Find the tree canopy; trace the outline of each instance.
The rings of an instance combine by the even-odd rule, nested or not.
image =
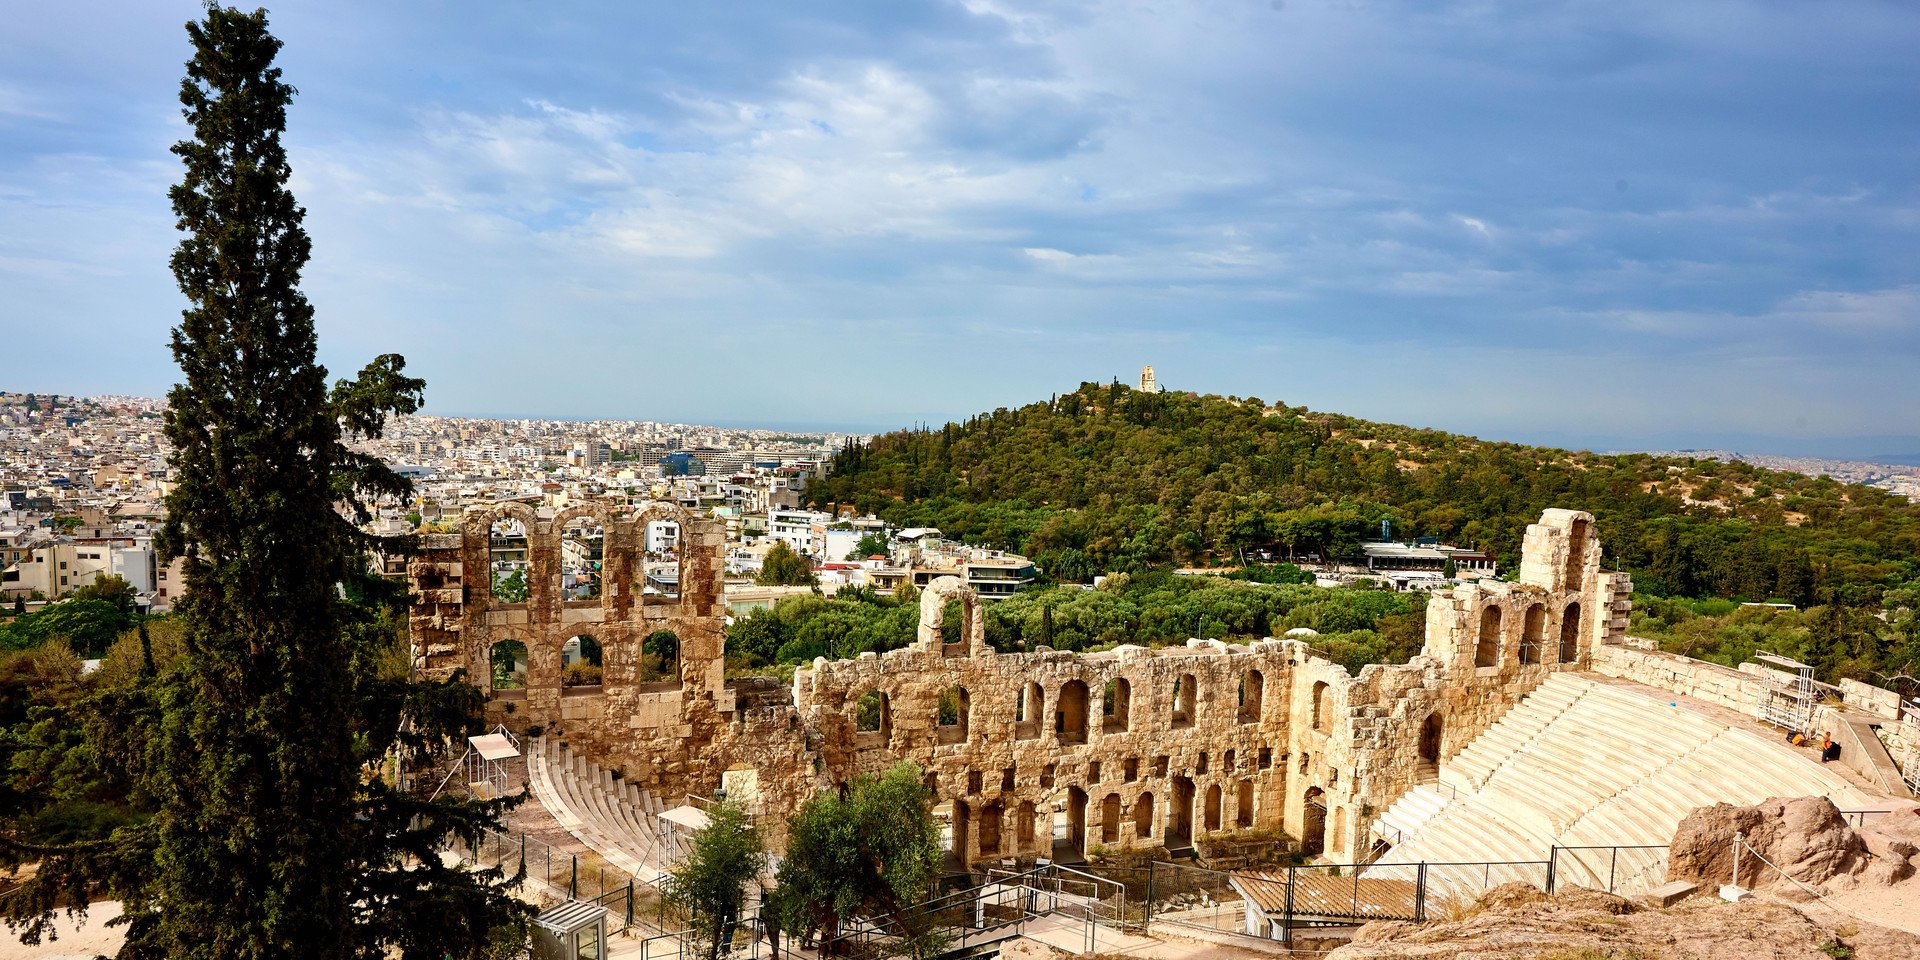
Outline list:
[[[939,831],[930,811],[931,796],[916,765],[903,761],[878,776],[860,774],[839,791],[824,791],[809,799],[789,822],[788,849],[777,870],[777,887],[769,896],[768,907],[786,931],[833,938],[848,920],[859,918],[901,918],[907,925],[887,927],[904,934],[905,947],[916,956],[926,956],[937,947],[931,919],[908,916],[905,910],[930,898],[943,858]]]
[[[776,540],[769,549],[763,561],[762,569],[756,578],[756,583],[763,585],[809,585],[817,582],[810,565],[805,558],[794,552],[784,540]]]
[[[817,506],[855,506],[902,526],[931,525],[970,542],[1028,553],[1053,580],[1084,582],[1101,573],[1241,559],[1264,551],[1280,557],[1346,555],[1388,523],[1395,537],[1431,536],[1493,552],[1506,569],[1514,569],[1525,528],[1550,506],[1593,512],[1609,563],[1631,571],[1638,589],[1655,597],[1710,597],[1875,610],[1885,593],[1920,576],[1920,506],[1877,488],[1709,459],[1594,453],[1487,441],[1240,398],[1177,393],[1141,393],[1116,384],[1087,384],[1054,400],[994,411],[941,427],[891,432],[841,449],[829,474],[808,487]],[[1850,619],[1848,629],[1879,629]]]
[[[1495,552],[1507,568],[1516,564],[1521,535],[1546,507],[1573,507],[1594,513],[1607,551],[1650,593],[1812,603],[1821,589],[1877,598],[1877,591],[1920,574],[1920,507],[1875,488],[1715,460],[1581,452],[1489,441],[1228,397],[1139,392],[1115,385],[1088,384],[1048,402],[998,410],[943,427],[888,433],[840,450],[828,475],[809,485],[809,497],[819,505],[850,504],[903,525],[931,525],[972,542],[1027,552],[1058,580],[1086,580],[1093,574],[1229,558],[1257,548],[1292,554],[1342,552],[1377,534],[1386,519],[1397,537],[1433,536]]]
[[[710,960],[719,956],[729,931],[738,921],[746,900],[746,885],[757,880],[768,863],[761,836],[743,808],[733,802],[719,802],[708,809],[708,824],[692,834],[685,857],[671,869],[666,898],[691,916],[694,938]]]

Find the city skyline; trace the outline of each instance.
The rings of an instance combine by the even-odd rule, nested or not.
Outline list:
[[[1913,453],[1920,292],[1914,47],[1920,14],[1893,5],[1544,8],[1287,3],[1089,10],[990,3],[788,9],[540,11],[504,5],[274,9],[288,80],[299,88],[287,139],[316,254],[304,280],[336,375],[373,351],[400,351],[428,382],[427,411],[444,415],[612,418],[865,432],[953,420],[1157,366],[1167,384],[1482,436],[1597,449],[1705,447],[1862,458]],[[10,337],[0,376],[9,389],[159,395],[176,375],[164,343],[181,303],[165,265],[176,238],[164,193],[180,174],[166,147],[183,134],[174,100],[193,3],[115,6],[116,31],[86,29],[98,8],[34,8],[0,45],[0,128],[14,145],[0,161],[0,276]]]

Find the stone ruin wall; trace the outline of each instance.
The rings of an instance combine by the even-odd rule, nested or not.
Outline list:
[[[416,663],[425,675],[444,676],[461,667],[486,686],[489,648],[499,639],[522,639],[529,651],[528,689],[490,698],[488,722],[542,726],[662,796],[712,795],[725,779],[775,829],[814,792],[907,759],[919,764],[953,820],[956,853],[968,861],[1051,854],[1053,811],[1064,811],[1084,850],[1180,846],[1193,840],[1275,834],[1306,837],[1335,861],[1364,856],[1370,822],[1556,670],[1590,669],[1624,633],[1630,583],[1623,574],[1602,571],[1590,514],[1550,509],[1527,533],[1518,583],[1471,583],[1429,599],[1424,653],[1405,665],[1368,665],[1355,677],[1298,641],[1270,639],[1245,645],[1203,640],[1161,650],[1130,646],[1083,654],[1046,650],[1002,654],[985,644],[981,601],[949,577],[923,591],[919,638],[908,648],[841,661],[816,660],[783,689],[761,679],[724,680],[723,528],[672,507],[576,507],[548,519],[517,503],[469,511],[462,536],[427,536],[410,566]],[[558,601],[560,530],[574,517],[589,517],[604,529],[604,595],[593,601]],[[491,597],[489,534],[495,519],[520,519],[528,533],[530,595],[527,604],[497,604]],[[680,598],[642,595],[640,541],[650,520],[682,524]],[[605,676],[599,688],[560,687],[560,644],[582,632],[601,642]],[[683,640],[678,682],[637,683],[639,641],[662,628]],[[857,729],[861,698],[872,692],[885,696],[880,729]],[[964,723],[940,725],[939,700],[947,690],[965,691]],[[941,616],[949,599],[961,599],[960,643],[943,644]],[[1127,709],[1107,713],[1109,683],[1126,691]]]

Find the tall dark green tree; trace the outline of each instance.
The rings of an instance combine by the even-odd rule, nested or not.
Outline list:
[[[297,285],[311,251],[281,138],[294,92],[274,63],[282,43],[269,33],[266,14],[209,6],[204,19],[186,26],[194,50],[179,94],[192,135],[174,147],[186,174],[169,193],[183,238],[171,262],[187,304],[171,343],[185,380],[171,391],[165,420],[173,482],[161,543],[169,556],[185,557],[186,592],[175,608],[185,650],[114,703],[95,705],[96,754],[131,777],[137,821],[67,847],[11,848],[8,858],[41,857],[35,881],[4,900],[5,914],[33,934],[58,903],[118,896],[129,920],[123,958],[338,958],[479,956],[519,915],[496,872],[471,873],[442,866],[437,847],[447,836],[492,822],[502,805],[465,801],[428,803],[368,774],[385,758],[418,759],[440,735],[463,735],[477,722],[478,693],[459,683],[414,683],[378,669],[395,631],[359,561],[367,544],[355,526],[372,498],[406,493],[406,481],[347,442],[380,434],[389,415],[417,410],[424,383],[404,375],[402,358],[387,354],[331,389],[316,356],[313,310]]]

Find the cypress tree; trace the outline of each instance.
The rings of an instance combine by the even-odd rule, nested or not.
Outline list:
[[[351,653],[332,596],[347,554],[333,510],[333,476],[345,451],[329,404],[325,370],[316,363],[313,310],[296,285],[311,252],[301,209],[285,186],[291,173],[280,137],[294,92],[273,63],[281,43],[267,32],[266,16],[216,8],[187,28],[195,49],[179,96],[194,136],[174,145],[187,173],[169,193],[183,238],[172,259],[172,270],[189,303],[171,345],[186,380],[171,390],[165,418],[173,479],[163,543],[169,555],[187,555],[185,596],[178,606],[188,652],[163,707],[159,736],[165,774],[156,778],[159,887],[166,892],[161,927],[169,952],[209,957],[346,956],[351,864],[339,855],[339,831],[352,821],[356,796],[349,723]]]
[[[404,376],[404,359],[387,354],[332,388],[317,361],[313,310],[297,286],[310,249],[281,137],[294,91],[273,63],[282,43],[268,32],[266,14],[209,6],[203,20],[186,25],[194,49],[179,95],[193,135],[173,147],[186,169],[170,196],[182,238],[171,265],[187,303],[171,343],[185,380],[171,391],[165,421],[173,483],[160,542],[169,559],[184,556],[186,591],[175,607],[185,650],[164,664],[146,667],[134,689],[101,694],[87,727],[102,768],[129,778],[130,823],[66,847],[24,844],[15,830],[0,839],[1,860],[38,859],[39,873],[0,903],[0,911],[32,941],[58,906],[111,896],[124,900],[128,939],[120,956],[232,960],[268,958],[474,957],[489,949],[501,932],[524,928],[524,910],[508,897],[500,870],[471,872],[442,865],[438,846],[453,833],[471,835],[514,801],[436,800],[406,794],[371,773],[388,760],[417,765],[440,743],[477,731],[480,693],[462,681],[416,682],[376,667],[395,639],[392,586],[365,574],[367,502],[409,492],[408,482],[347,443],[380,434],[389,415],[417,411],[424,382]]]

